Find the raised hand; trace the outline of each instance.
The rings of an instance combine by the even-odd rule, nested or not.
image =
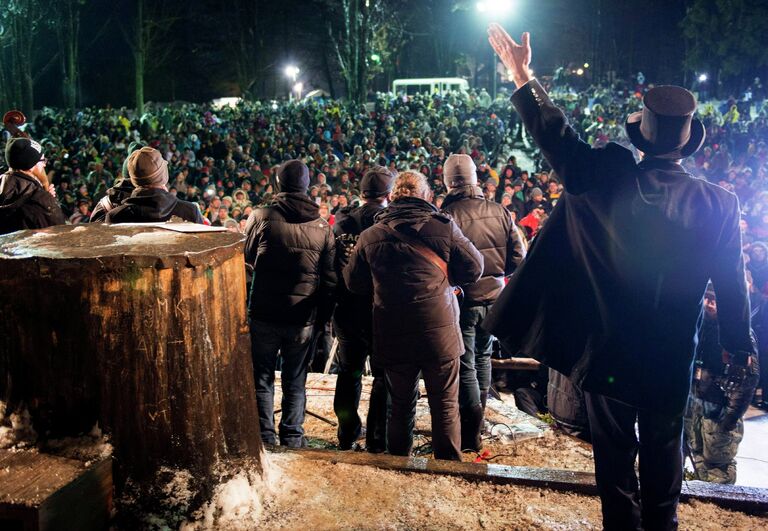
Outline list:
[[[499,24],[493,23],[488,27],[489,42],[508,70],[510,70],[513,80],[518,88],[528,82],[532,78],[529,68],[531,57],[530,36],[528,32],[523,33],[521,39],[521,44],[516,43],[503,28]]]

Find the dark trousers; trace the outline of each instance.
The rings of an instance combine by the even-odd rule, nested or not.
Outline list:
[[[636,409],[601,395],[584,392],[594,451],[596,479],[602,505],[603,525],[606,530],[636,530],[643,529],[647,531],[677,529],[677,509],[683,476],[682,432],[683,428],[683,413],[672,415]],[[640,481],[639,488],[634,466],[639,451]],[[634,428],[637,421],[639,442]]]
[[[264,444],[276,444],[276,434],[274,420],[274,383],[278,352],[281,357],[282,414],[279,429],[279,436],[281,445],[298,448],[304,444],[303,429],[306,400],[305,388],[307,372],[307,352],[312,336],[313,326],[289,325],[280,325],[251,320],[252,352],[261,437]]]
[[[386,373],[391,399],[391,406],[387,426],[387,438],[389,452],[394,455],[409,455],[412,448],[416,407],[419,396],[419,374],[424,377],[432,423],[432,443],[435,459],[461,460],[460,443],[460,424],[458,404],[459,360],[455,359],[445,362],[426,362],[386,367]]]
[[[491,377],[492,336],[482,329],[480,325],[488,312],[489,306],[481,305],[462,307],[460,317],[460,324],[464,347],[464,353],[460,359],[459,405],[461,409],[471,408],[481,404],[481,397],[487,394],[490,387]]]
[[[338,420],[338,439],[341,448],[348,449],[361,434],[362,424],[358,411],[362,386],[362,376],[366,360],[371,354],[372,339],[370,332],[362,331],[355,333],[343,326],[334,325],[339,343],[337,352],[338,372],[334,401],[334,410]],[[375,359],[371,357],[371,366],[373,381],[366,424],[366,446],[369,451],[382,453],[386,448],[386,425],[388,402],[388,396],[384,370],[376,364]]]

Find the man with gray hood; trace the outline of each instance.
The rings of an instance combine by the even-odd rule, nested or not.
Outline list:
[[[505,276],[510,275],[525,257],[526,251],[522,236],[513,222],[508,211],[501,205],[485,199],[478,184],[475,162],[467,154],[453,154],[448,157],[444,166],[444,182],[449,191],[443,203],[443,212],[450,214],[464,234],[482,254],[484,261],[483,275],[476,283],[464,286],[465,298],[460,311],[460,322],[465,351],[460,360],[459,402],[461,421],[461,449],[478,451],[481,446],[480,436],[486,400],[491,378],[491,364],[492,336],[480,327],[485,316],[503,288]]]
[[[153,222],[164,222],[170,220],[174,216],[186,221],[203,224],[202,215],[197,205],[189,202],[179,200],[166,189],[169,177],[167,163],[158,150],[150,147],[143,147],[130,154],[127,163],[127,167],[131,182],[135,188],[130,197],[126,199],[123,204],[107,212],[105,219],[106,223]]]

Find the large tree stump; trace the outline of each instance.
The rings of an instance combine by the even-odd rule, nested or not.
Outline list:
[[[246,309],[242,236],[225,232],[185,234],[158,228],[98,224],[90,226],[60,226],[38,231],[23,231],[0,237],[0,400],[6,402],[6,414],[27,406],[38,434],[48,436],[72,435],[89,430],[97,421],[111,437],[115,449],[116,481],[149,479],[160,466],[189,469],[200,478],[208,477],[221,458],[250,456],[259,467],[261,450]]]

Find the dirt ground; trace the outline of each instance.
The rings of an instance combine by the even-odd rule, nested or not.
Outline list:
[[[515,466],[534,466],[590,472],[594,471],[591,447],[550,427],[546,424],[520,412],[508,413],[515,408],[511,395],[502,395],[504,413],[495,411],[502,403],[491,399],[487,411],[487,429],[483,439],[483,459],[489,462]],[[311,373],[307,381],[307,410],[335,423],[336,419],[333,410],[333,398],[335,386],[335,376]],[[337,449],[336,427],[311,415],[307,415],[304,426],[311,447]],[[425,396],[418,402],[414,443],[415,454],[429,457],[431,432],[429,411]],[[364,378],[359,413],[364,422],[370,394],[370,378]],[[474,461],[480,456],[476,453],[468,452],[464,454],[464,461]],[[279,385],[276,385],[276,408],[279,403]],[[512,429],[516,434],[515,438],[510,436]],[[279,423],[279,413],[275,421]]]
[[[599,500],[593,497],[522,487],[474,483],[459,478],[402,473],[352,465],[307,460],[296,454],[270,454],[270,492],[265,496],[260,527],[264,529],[369,529],[398,530],[453,529],[601,529]],[[680,528],[685,530],[766,529],[768,519],[724,510],[709,504],[694,502],[680,506]]]

